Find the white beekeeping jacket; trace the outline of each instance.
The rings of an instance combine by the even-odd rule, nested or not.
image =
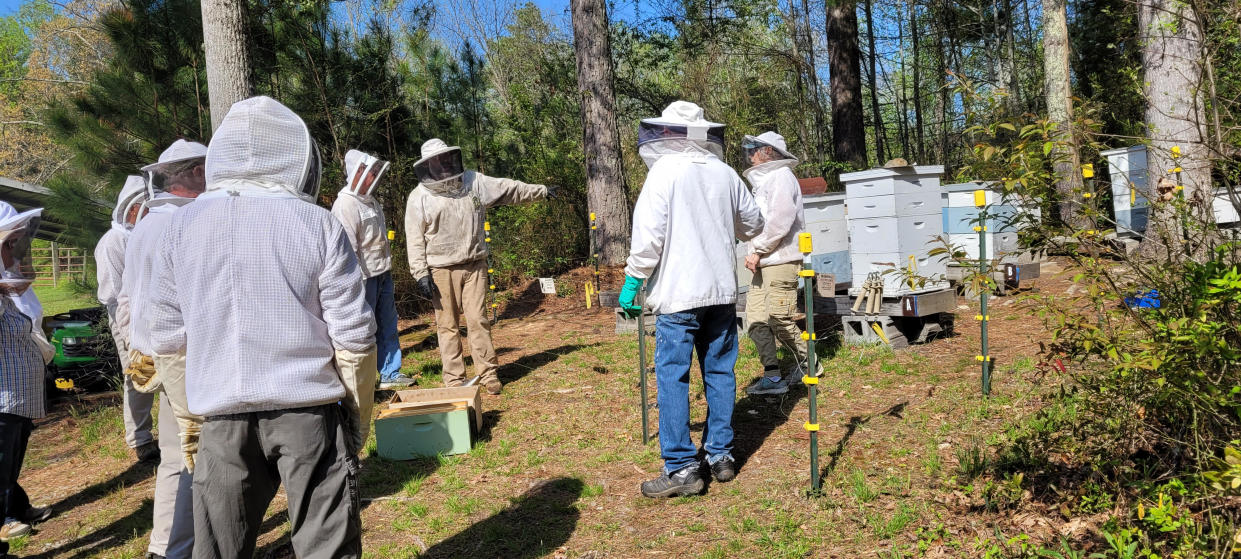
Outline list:
[[[647,306],[658,314],[673,313],[712,305],[735,304],[737,295],[735,239],[749,240],[761,231],[764,222],[760,210],[749,191],[734,170],[715,156],[687,143],[683,153],[665,152],[654,158],[634,211],[631,250],[625,271],[628,276],[647,279]],[[676,144],[663,141],[664,149]]]
[[[155,356],[151,335],[151,326],[148,311],[155,277],[156,251],[173,213],[180,207],[172,204],[156,205],[135,227],[126,244],[121,290],[116,311],[117,324],[128,336],[128,347],[149,356]]]
[[[355,184],[356,175],[367,173],[378,159],[352,149],[346,156],[346,185],[340,191],[330,211],[341,223],[355,251],[364,278],[370,278],[391,270],[391,253],[387,233],[386,219],[380,201],[373,195],[379,185],[382,174],[375,179],[366,194],[358,194],[355,185],[360,185],[360,180]]]
[[[784,159],[760,164],[747,169],[743,174],[753,187],[753,195],[763,215],[765,223],[763,231],[749,242],[749,252],[760,255],[760,267],[797,262],[803,259],[797,243],[797,235],[805,229],[803,203],[799,184],[791,169],[798,163],[796,159]]]
[[[203,416],[287,409],[338,402],[347,393],[333,362],[336,349],[364,352],[374,346],[375,318],[366,303],[358,264],[343,228],[331,213],[307,201],[316,198],[317,187],[307,187],[319,172],[310,155],[315,149],[303,123],[295,114],[273,100],[259,97],[235,103],[210,142],[206,165],[207,192],[173,215],[159,252],[157,285],[150,313],[154,352],[162,355],[186,351],[186,387],[190,411]]]
[[[146,199],[146,183],[140,176],[129,176],[118,197],[118,201],[113,213],[111,227],[98,241],[94,253],[97,270],[97,298],[106,307],[111,321],[117,321],[116,313],[122,285],[125,251],[132,228],[126,221],[130,208],[136,205],[141,206]],[[117,333],[125,334],[117,329]]]

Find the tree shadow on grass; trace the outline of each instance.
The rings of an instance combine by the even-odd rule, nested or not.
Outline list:
[[[541,482],[519,497],[512,499],[512,504],[493,515],[476,523],[465,530],[436,544],[418,557],[426,558],[478,558],[530,559],[549,555],[566,542],[575,530],[580,514],[575,504],[584,490],[584,483],[578,479],[562,477]]]
[[[589,347],[595,347],[601,344],[597,342],[589,345],[577,344],[567,344],[559,347],[530,354],[509,363],[501,364],[497,372],[499,378],[505,385],[518,380],[530,373],[557,360],[561,357]]]
[[[748,394],[736,403],[733,416],[734,446],[732,453],[739,470],[753,454],[757,452],[772,433],[790,420],[792,411],[807,395],[807,387],[798,379],[791,380],[788,393],[775,395],[757,394]],[[819,361],[830,359],[840,348],[840,336],[832,336],[823,338],[821,345]],[[745,390],[739,385],[737,390]]]
[[[50,559],[54,557],[67,557],[75,559],[105,555],[103,551],[128,545],[135,536],[151,529],[153,514],[153,499],[145,498],[136,510],[104,526],[34,555],[23,555],[28,559]],[[59,539],[64,534],[55,534],[51,537]]]
[[[52,509],[59,514],[63,514],[69,511],[92,503],[121,489],[131,487],[153,476],[157,467],[157,463],[134,462],[125,470],[117,474],[112,479],[93,484],[51,505]]]
[[[874,413],[863,416],[852,416],[846,426],[846,431],[836,443],[833,449],[828,452],[829,462],[821,470],[820,478],[825,479],[833,473],[845,449],[859,427],[863,426],[878,417],[888,416],[900,419],[908,401],[898,403],[881,412]]]
[[[515,293],[506,303],[502,312],[497,316],[497,320],[519,319],[527,317],[539,309],[544,297],[539,281],[533,281],[519,293]]]

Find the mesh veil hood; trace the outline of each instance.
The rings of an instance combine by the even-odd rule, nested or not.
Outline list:
[[[352,148],[346,154],[344,160],[346,183],[339,193],[346,193],[363,198],[370,198],[378,188],[380,180],[390,164],[371,155]],[[376,169],[377,173],[365,195],[359,194],[357,190],[361,185],[364,178],[372,169]]]
[[[317,197],[321,170],[317,147],[302,119],[286,106],[266,96],[257,96],[235,103],[224,118],[209,144],[205,168],[207,192],[226,191],[241,194],[276,195],[291,195],[312,201]]]
[[[126,180],[118,197],[117,204],[113,212],[113,225],[128,229],[130,226],[124,222],[131,207],[143,204],[146,200],[147,196],[146,181],[141,176],[129,175]]]

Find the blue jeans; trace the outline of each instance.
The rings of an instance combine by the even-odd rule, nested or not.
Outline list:
[[[394,297],[394,285],[390,271],[366,279],[365,284],[365,300],[374,313],[377,323],[376,340],[378,356],[378,371],[381,382],[394,380],[402,376],[400,372],[402,357],[398,335],[397,316]]]
[[[659,409],[659,436],[665,473],[670,473],[696,463],[697,450],[690,436],[689,397],[689,378],[692,355],[696,350],[703,375],[708,412],[702,439],[708,461],[712,463],[725,457],[730,458],[734,434],[731,423],[735,402],[736,382],[734,372],[738,351],[735,305],[718,305],[656,316],[655,364],[658,390],[657,397]]]

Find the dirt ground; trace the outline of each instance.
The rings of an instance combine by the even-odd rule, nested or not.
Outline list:
[[[367,557],[593,558],[664,557],[982,557],[1007,538],[1023,534],[1041,542],[1089,530],[1090,519],[1072,519],[1027,498],[999,512],[984,503],[982,484],[1014,483],[966,475],[979,454],[1011,437],[1011,424],[1044,406],[1045,380],[1036,363],[1044,329],[1018,294],[992,300],[991,343],[997,364],[992,397],[981,397],[976,302],[959,298],[955,336],[895,352],[883,347],[848,347],[826,339],[818,405],[822,496],[809,498],[808,400],[803,386],[781,396],[748,396],[743,391],[762,371],[751,343],[744,338],[737,368],[738,398],[734,419],[739,476],[730,483],[712,483],[702,496],[656,501],[641,497],[638,484],[658,474],[661,464],[657,442],[641,443],[636,335],[615,335],[611,309],[585,309],[582,285],[592,272],[581,269],[558,279],[559,296],[541,295],[533,282],[501,295],[502,309],[494,333],[505,388],[502,396],[484,396],[485,422],[471,452],[461,455],[396,463],[374,455],[374,439],[364,455],[362,477],[364,546]],[[150,527],[153,467],[137,464],[123,440],[118,395],[59,398],[33,435],[21,482],[36,503],[52,504],[57,515],[12,545],[20,557],[142,557]],[[430,316],[403,321],[404,369],[426,387],[439,386],[439,360]],[[291,557],[283,494],[272,505],[260,539],[259,557]],[[1062,293],[1070,287],[1069,273],[1046,273],[1033,286],[1040,293]],[[700,436],[705,409],[700,380],[690,389],[695,440]]]

